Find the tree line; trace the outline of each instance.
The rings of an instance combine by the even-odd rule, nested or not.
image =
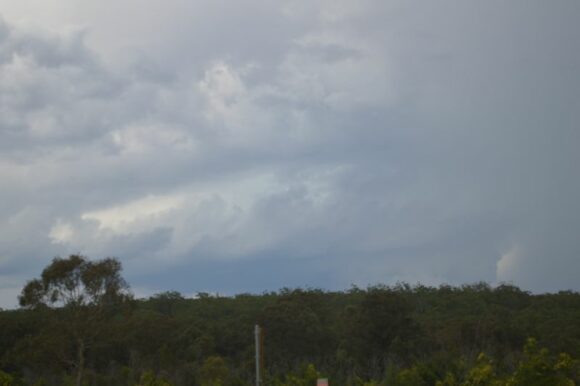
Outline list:
[[[516,385],[574,385],[580,382],[580,298],[578,292],[564,291],[553,294],[533,294],[508,284],[493,287],[485,283],[456,286],[443,285],[438,287],[400,283],[392,286],[378,285],[365,288],[353,287],[344,291],[326,291],[314,288],[282,289],[278,291],[225,297],[199,292],[195,298],[186,298],[176,291],[163,292],[146,299],[134,299],[121,275],[121,263],[113,258],[93,261],[78,255],[56,258],[45,268],[40,277],[27,282],[19,298],[21,309],[0,311],[0,386],[26,385],[149,386],[244,386],[254,384],[254,326],[257,322],[264,329],[264,386],[314,386],[318,377],[330,378],[330,385],[364,386],[385,385],[403,386]]]

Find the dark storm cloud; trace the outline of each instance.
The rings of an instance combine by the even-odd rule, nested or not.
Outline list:
[[[226,14],[224,3],[172,1],[169,5],[136,6],[135,2],[89,2],[81,10],[72,3],[66,6],[83,28],[56,33],[0,21],[0,231],[0,262],[3,304],[54,255],[81,251],[93,257],[116,255],[123,259],[130,282],[143,293],[176,286],[183,291],[257,291],[295,285],[319,285],[330,288],[400,280],[428,282],[512,281],[534,291],[578,288],[574,274],[580,271],[579,213],[580,181],[577,177],[580,106],[580,53],[576,48],[580,35],[575,18],[580,8],[576,2],[448,2],[413,4],[406,2],[272,2],[248,1]],[[123,8],[133,19],[109,15],[112,6]],[[39,25],[54,26],[54,20],[37,16]],[[6,0],[6,9],[21,9]]]

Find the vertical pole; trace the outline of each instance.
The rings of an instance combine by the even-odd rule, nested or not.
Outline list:
[[[257,323],[255,326],[254,332],[255,336],[255,349],[256,355],[255,359],[256,367],[256,386],[261,386],[261,355],[262,357],[261,350],[261,331],[260,327]]]

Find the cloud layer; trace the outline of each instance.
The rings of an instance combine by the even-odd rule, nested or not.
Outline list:
[[[173,1],[143,5],[137,1],[46,2],[50,9],[31,1],[0,0],[0,155],[0,306],[12,306],[19,289],[56,255],[80,252],[94,258],[114,255],[123,261],[128,279],[140,294],[161,290],[237,292],[270,290],[284,286],[307,285],[333,288],[401,280],[431,284],[508,280],[536,292],[579,288],[576,277],[580,269],[580,181],[577,170],[580,139],[580,52],[577,2],[515,1],[412,3],[401,1],[289,1],[278,3],[250,0],[234,4],[218,1]]]

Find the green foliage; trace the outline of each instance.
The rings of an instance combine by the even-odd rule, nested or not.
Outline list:
[[[496,373],[493,362],[483,353],[479,355],[476,366],[473,367],[469,372],[467,378],[463,383],[464,386],[490,386],[499,385],[500,381],[496,377]]]
[[[498,376],[493,361],[483,354],[479,356],[476,365],[468,371],[467,375],[463,381],[459,381],[455,374],[448,373],[443,380],[437,381],[436,386],[574,386],[579,379],[580,369],[578,361],[574,360],[567,354],[561,354],[557,356],[551,356],[546,348],[539,348],[536,339],[531,338],[527,341],[524,351],[524,357],[519,363],[514,373],[506,377]]]
[[[174,386],[166,380],[165,379],[156,377],[154,373],[152,371],[148,371],[144,373],[143,373],[141,377],[140,382],[136,385],[134,386]]]
[[[56,258],[43,270],[40,278],[29,281],[23,289],[19,297],[20,306],[41,312],[43,316],[48,319],[34,339],[40,349],[32,351],[58,358],[64,366],[75,369],[76,375],[75,386],[81,386],[86,365],[86,353],[89,348],[104,341],[102,334],[108,333],[109,322],[117,310],[117,306],[126,302],[130,297],[127,284],[120,275],[121,265],[117,259],[109,258],[93,262],[80,255],[72,255],[65,259]]]
[[[76,255],[71,255],[68,259],[56,258],[43,271],[40,279],[33,279],[27,283],[19,297],[20,306],[34,308],[51,306],[69,308],[80,308],[90,306],[102,307],[115,304],[128,297],[128,285],[120,275],[121,265],[119,261],[112,258],[108,258],[95,262],[87,260],[84,256]]]
[[[265,348],[267,357],[281,362],[286,358],[307,358],[311,356],[318,356],[331,355],[335,351],[336,343],[335,331],[327,327],[327,322],[332,313],[326,302],[331,297],[319,290],[306,291],[302,290],[287,290],[282,290],[281,294],[274,303],[266,307],[261,313],[259,320],[265,331],[269,343]]]
[[[400,284],[392,287],[378,286],[341,292],[327,292],[315,289],[288,289],[260,295],[243,294],[230,298],[201,293],[196,299],[187,299],[176,292],[165,292],[144,300],[125,302],[128,293],[119,274],[120,267],[110,262],[104,265],[77,256],[54,260],[39,278],[27,285],[21,294],[22,310],[0,311],[0,374],[15,385],[60,386],[78,383],[79,353],[86,366],[82,379],[84,385],[97,386],[155,385],[194,386],[202,385],[249,386],[254,384],[254,323],[259,323],[265,330],[264,352],[265,386],[314,386],[321,372],[333,385],[358,386],[399,386],[430,385],[449,386],[564,385],[579,384],[580,326],[580,294],[571,292],[535,296],[508,284],[493,288],[483,282],[459,287],[443,286],[438,288]],[[534,336],[538,339],[525,342],[528,336]],[[118,288],[120,296],[113,296]]]
[[[426,384],[421,375],[420,372],[416,366],[409,369],[402,370],[397,376],[396,381],[396,386],[421,386]]]
[[[345,308],[346,343],[351,355],[359,359],[359,364],[376,362],[377,372],[368,375],[374,376],[378,375],[384,371],[385,360],[395,358],[404,360],[409,359],[414,349],[414,344],[421,335],[419,327],[412,318],[412,306],[405,296],[401,293],[386,287],[371,287],[363,295],[359,304]]]
[[[180,304],[184,303],[184,298],[179,292],[175,291],[169,291],[158,294],[151,297],[150,302],[153,308],[158,312],[164,315],[169,316],[173,316]]]
[[[14,377],[11,375],[4,372],[0,370],[0,386],[17,386],[18,384]]]
[[[274,386],[316,386],[317,381],[320,376],[314,365],[310,363],[303,367],[300,372],[296,373],[290,373],[286,375],[284,381],[280,381],[278,380],[274,382]]]
[[[478,357],[475,366],[468,371],[463,382],[458,381],[456,375],[448,372],[443,380],[437,381],[436,386],[500,386],[505,384],[505,382],[497,378],[495,368],[493,363],[485,354],[481,353]]]
[[[506,385],[511,386],[573,386],[576,382],[580,380],[580,370],[579,363],[566,354],[562,354],[556,358],[549,355],[549,351],[545,348],[539,348],[536,339],[530,338],[527,342],[524,352],[524,358],[520,363],[514,375],[509,380]]]
[[[225,385],[229,378],[229,371],[223,358],[216,356],[211,356],[205,360],[200,370],[200,376],[199,378],[201,386],[221,386]]]

